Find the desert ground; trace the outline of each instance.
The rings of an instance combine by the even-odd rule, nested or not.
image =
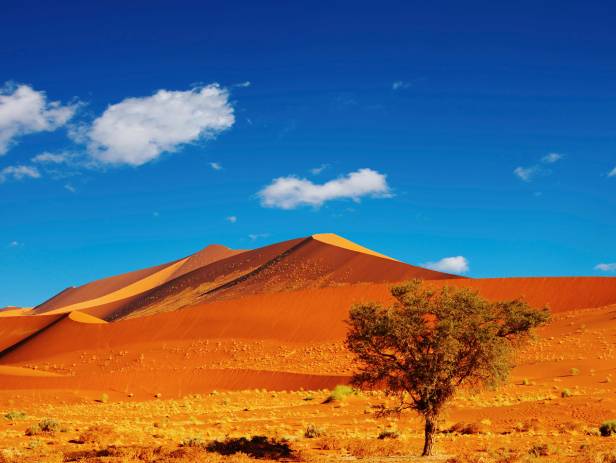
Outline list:
[[[213,246],[173,262],[69,288],[33,308],[8,308],[0,311],[0,462],[253,461],[257,459],[285,461],[329,461],[550,462],[616,462],[616,435],[604,438],[598,428],[606,421],[616,419],[616,278],[579,277],[466,279],[405,264],[334,235],[315,235],[248,251]],[[439,424],[434,457],[422,459],[423,427],[421,419],[409,411],[398,417],[377,418],[374,406],[388,400],[381,391],[358,391],[346,386],[354,369],[352,356],[344,349],[347,313],[352,304],[365,301],[390,302],[389,289],[393,284],[413,278],[423,279],[427,285],[468,286],[490,300],[523,298],[534,307],[549,307],[553,320],[517,351],[509,383],[489,391],[460,390]]]

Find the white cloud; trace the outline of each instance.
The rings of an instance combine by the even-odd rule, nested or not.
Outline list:
[[[62,164],[70,162],[75,156],[73,153],[67,152],[54,153],[48,152],[44,152],[37,155],[32,158],[32,162],[42,164]]]
[[[186,91],[174,91],[160,90],[151,96],[138,98],[129,98],[108,107],[102,115],[94,121],[87,134],[89,154],[96,160],[103,163],[139,166],[155,159],[165,152],[175,152],[183,145],[205,139],[210,139],[232,126],[235,120],[228,92],[215,84]]]
[[[323,171],[329,167],[329,164],[322,164],[318,167],[317,167],[310,169],[310,173],[313,175],[318,175],[323,172]]]
[[[243,82],[237,83],[233,85],[233,87],[244,88],[250,87],[253,84],[249,81],[245,81]]]
[[[17,180],[21,180],[25,178],[40,178],[41,176],[39,171],[34,167],[22,165],[15,166],[8,166],[0,170],[0,184],[11,178]]]
[[[212,169],[218,171],[222,170],[223,168],[221,164],[217,162],[210,162],[209,164]]]
[[[538,163],[527,167],[519,166],[514,169],[513,173],[524,182],[531,182],[536,176],[543,176],[551,174],[551,170],[543,165],[549,164],[553,164],[564,158],[564,155],[553,152],[542,157]]]
[[[8,245],[8,247],[13,248],[21,246],[21,243],[15,240],[12,240]]]
[[[615,167],[608,173],[608,177],[616,177],[616,167]]]
[[[407,82],[399,80],[400,81],[394,81],[392,85],[392,89],[395,90],[405,89],[410,87],[412,84],[409,82]]]
[[[236,216],[229,216],[225,219],[229,222],[232,223],[236,223],[238,219],[237,218]]]
[[[75,187],[68,183],[64,185],[64,188],[68,191],[72,193],[75,193],[77,191]]]
[[[515,168],[513,172],[517,176],[522,180],[526,182],[530,182],[539,172],[539,168],[537,166],[533,166],[526,168],[520,166]]]
[[[548,164],[552,164],[562,159],[564,155],[557,153],[549,153],[541,159],[542,162]]]
[[[379,197],[390,197],[391,193],[385,175],[371,169],[364,168],[323,184],[316,184],[309,180],[292,176],[275,178],[272,183],[258,193],[262,206],[285,209],[292,209],[304,205],[319,207],[328,201],[347,198],[358,202],[362,196]]]
[[[270,234],[268,233],[260,233],[256,234],[249,234],[248,236],[250,240],[255,241],[262,238],[266,238],[270,236]]]
[[[429,262],[422,265],[425,267],[437,271],[442,272],[458,274],[463,274],[469,271],[469,265],[467,259],[463,256],[457,256],[453,257],[446,257],[435,262]]]
[[[66,124],[74,114],[78,105],[63,105],[57,101],[48,101],[45,92],[37,91],[27,85],[5,85],[0,91],[0,155],[5,154],[18,137],[32,133],[55,130]]]
[[[616,263],[600,263],[595,266],[594,269],[597,270],[605,272],[616,272]]]

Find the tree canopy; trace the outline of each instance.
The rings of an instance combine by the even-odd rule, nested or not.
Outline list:
[[[430,456],[437,419],[447,401],[452,398],[458,388],[465,386],[477,388],[496,385],[505,381],[512,366],[511,354],[514,347],[531,333],[532,329],[547,322],[549,318],[548,310],[535,310],[521,300],[490,302],[467,288],[444,287],[433,289],[416,280],[392,288],[391,293],[396,302],[391,307],[369,302],[351,307],[348,323],[349,329],[345,345],[356,357],[358,368],[351,381],[359,387],[382,387],[389,394],[399,398],[394,408],[381,407],[380,413],[399,413],[406,409],[413,409],[426,419],[424,454]]]

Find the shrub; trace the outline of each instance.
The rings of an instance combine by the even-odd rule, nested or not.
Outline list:
[[[340,440],[333,436],[326,436],[319,439],[316,443],[315,448],[321,450],[341,450],[342,446]]]
[[[453,425],[449,430],[450,433],[457,433],[467,435],[477,434],[481,433],[481,426],[477,423],[470,423],[458,422]]]
[[[5,419],[11,421],[21,420],[26,418],[26,414],[24,412],[20,411],[8,411],[4,416]]]
[[[549,449],[547,444],[536,444],[529,449],[528,453],[532,456],[537,457],[544,456],[548,456],[549,454]]]
[[[224,441],[214,441],[207,445],[206,450],[223,455],[231,455],[239,453],[243,453],[254,458],[276,460],[294,458],[296,454],[287,441],[283,440],[269,439],[265,436],[253,436],[250,440],[244,437],[238,438],[228,438]]]
[[[321,437],[325,435],[324,431],[319,428],[315,425],[313,424],[309,424],[306,429],[304,435],[307,438],[316,438]]]
[[[109,397],[108,394],[104,393],[103,393],[98,401],[103,404],[108,402],[109,401]]]
[[[571,368],[570,371],[570,375],[573,376],[577,376],[580,372],[580,370],[576,368]]]
[[[348,396],[354,394],[354,390],[351,386],[345,385],[338,385],[332,390],[330,394],[323,403],[328,403],[336,401],[340,401],[344,400]]]
[[[400,435],[397,431],[393,430],[384,430],[379,433],[378,438],[378,439],[382,440],[387,439],[396,439],[400,437]]]
[[[563,389],[561,392],[561,397],[563,398],[567,398],[572,396],[572,392],[568,389]]]
[[[191,447],[204,448],[206,447],[206,443],[199,437],[190,437],[186,439],[185,439],[180,442],[180,446],[183,447]]]
[[[114,430],[112,426],[102,424],[104,425],[98,425],[92,426],[87,429],[81,433],[78,439],[73,442],[77,443],[82,444],[88,443],[102,445],[107,443],[115,435]]]
[[[394,441],[362,440],[351,440],[346,446],[348,453],[356,458],[379,457],[402,455],[406,454],[406,450],[401,447],[400,442]]]
[[[599,430],[602,436],[607,437],[614,435],[616,435],[616,420],[609,420],[604,422],[600,425]]]
[[[523,385],[527,386],[530,385],[530,382],[528,378],[524,378],[522,382],[522,386]]]
[[[41,421],[37,424],[30,427],[26,429],[25,433],[27,436],[31,436],[43,434],[52,434],[59,430],[59,424],[56,420],[50,419],[46,419]]]

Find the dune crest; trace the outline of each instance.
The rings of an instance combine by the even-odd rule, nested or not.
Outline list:
[[[399,261],[398,260],[364,247],[358,244],[344,238],[338,235],[331,233],[324,233],[322,234],[316,234],[312,235],[312,238],[318,241],[334,246],[336,246],[354,251],[379,257],[395,261]]]

